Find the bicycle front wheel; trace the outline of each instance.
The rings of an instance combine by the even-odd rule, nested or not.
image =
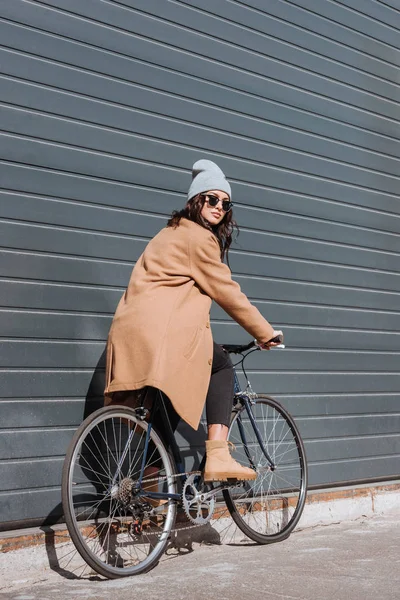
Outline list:
[[[234,458],[244,465],[256,469],[257,478],[236,487],[224,490],[224,499],[235,523],[249,538],[258,543],[263,544],[280,541],[288,537],[298,522],[305,504],[307,489],[307,466],[304,446],[296,425],[289,413],[275,399],[260,394],[255,398],[251,408],[266,452],[273,462],[272,468],[264,453],[248,415],[244,406],[233,415],[228,438],[235,446]]]
[[[176,501],[169,499],[155,509],[155,503],[144,495],[145,491],[176,493],[175,472],[170,456],[156,433],[152,428],[147,452],[145,457],[145,441],[148,424],[138,419],[132,409],[121,407],[106,407],[95,412],[86,419],[75,433],[65,459],[62,476],[62,499],[65,518],[70,535],[79,553],[89,566],[105,577],[112,578],[134,575],[150,570],[158,561],[166,547],[170,532],[174,525],[176,510]],[[145,467],[142,488],[138,482],[143,460]]]

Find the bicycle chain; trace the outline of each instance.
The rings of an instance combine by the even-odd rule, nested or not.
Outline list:
[[[151,482],[155,482],[155,481],[159,482],[167,480],[171,478],[176,479],[182,477],[187,477],[193,475],[201,475],[201,471],[194,471],[190,472],[186,472],[172,475],[168,476],[154,478],[148,479],[146,477],[146,483]],[[205,526],[202,524],[195,524],[193,523],[187,526],[171,529],[169,533],[181,532],[186,530]]]

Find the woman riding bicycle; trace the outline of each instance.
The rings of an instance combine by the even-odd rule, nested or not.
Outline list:
[[[243,467],[230,456],[227,439],[233,396],[233,368],[228,354],[218,344],[213,343],[209,320],[210,305],[213,299],[265,349],[275,345],[270,340],[281,333],[273,328],[241,291],[239,285],[232,280],[230,269],[222,262],[229,250],[235,223],[232,216],[231,188],[220,168],[210,160],[198,160],[193,167],[193,176],[186,205],[181,211],[173,213],[166,227],[151,240],[134,267],[128,287],[118,305],[108,337],[105,394],[107,403],[119,404],[127,393],[148,386],[159,389],[168,397],[172,405],[169,409],[172,424],[175,429],[180,417],[196,430],[205,404],[208,429],[204,481],[220,481],[228,479],[249,480],[257,478],[253,469]]]

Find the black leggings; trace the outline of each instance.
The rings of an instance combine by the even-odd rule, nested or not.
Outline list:
[[[229,427],[233,402],[234,388],[234,375],[233,366],[228,353],[224,351],[222,347],[214,342],[213,353],[213,359],[209,386],[206,398],[206,417],[208,425],[215,424],[222,424]],[[180,419],[169,400],[164,397],[166,407],[173,431],[175,431]],[[165,440],[165,429],[160,414],[155,413],[154,425]]]
[[[233,402],[234,388],[234,375],[233,366],[229,354],[219,345],[214,342],[212,367],[210,381],[206,399],[206,410],[207,424],[222,424],[229,427]]]

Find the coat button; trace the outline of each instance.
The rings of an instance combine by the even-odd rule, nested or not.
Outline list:
[[[208,361],[208,364],[211,365],[212,365],[212,361],[211,357]]]
[[[206,328],[210,328],[210,323],[208,322],[207,321]]]

